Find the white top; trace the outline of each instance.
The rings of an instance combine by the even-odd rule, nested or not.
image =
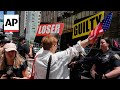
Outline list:
[[[77,44],[72,47],[69,48],[63,51],[58,52],[54,54],[49,51],[45,50],[38,55],[35,62],[35,74],[34,79],[44,79],[46,78],[46,74],[48,62],[50,55],[52,55],[52,57],[50,71],[49,79],[69,79],[69,68],[67,66],[68,64],[75,55],[76,57],[79,53],[80,52],[84,52],[84,48],[80,45],[80,40]]]
[[[41,54],[43,51],[43,47],[41,48],[40,49],[36,54],[35,57],[39,54]]]

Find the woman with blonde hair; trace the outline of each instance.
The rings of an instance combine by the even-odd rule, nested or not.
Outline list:
[[[15,44],[13,43],[9,43],[5,44],[3,48],[3,52],[1,56],[0,57],[0,78],[3,79],[27,79],[28,74],[27,70],[27,66],[25,60],[18,52]]]

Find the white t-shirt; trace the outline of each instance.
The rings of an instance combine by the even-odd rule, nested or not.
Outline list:
[[[39,53],[40,55],[43,51],[43,47],[36,53],[35,58]]]
[[[52,55],[51,65],[50,70],[49,79],[69,79],[69,72],[70,74],[69,70],[68,65],[67,67],[68,63],[72,60],[71,59],[79,54],[79,52],[82,52],[80,51],[84,52],[84,48],[80,45],[80,40],[77,44],[72,47],[69,48],[63,51],[58,52],[54,54],[51,52],[47,50],[43,50],[43,52],[38,55],[35,62],[35,74],[34,79],[46,79],[46,74],[48,62],[50,55]]]

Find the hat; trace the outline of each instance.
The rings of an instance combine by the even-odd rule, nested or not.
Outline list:
[[[17,51],[16,45],[13,43],[6,43],[4,46],[5,51],[7,52],[12,51],[12,50]]]

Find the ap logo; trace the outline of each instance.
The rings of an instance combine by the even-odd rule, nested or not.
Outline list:
[[[4,32],[19,32],[19,15],[4,15]]]

